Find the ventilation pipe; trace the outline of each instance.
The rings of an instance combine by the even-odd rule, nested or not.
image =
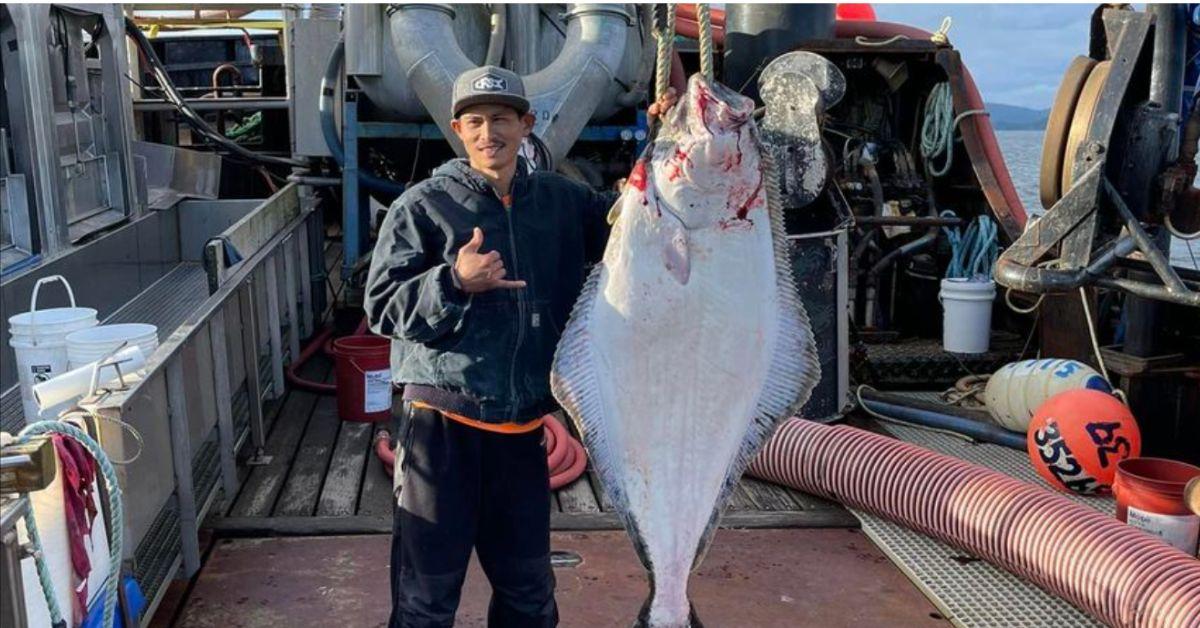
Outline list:
[[[832,39],[836,8],[835,4],[766,4],[732,3],[727,6],[725,20],[725,51],[723,71],[724,83],[753,98],[757,98],[757,74],[763,67],[778,55],[795,49],[798,44],[809,39]]]
[[[567,26],[566,39],[560,54],[549,66],[524,78],[526,92],[536,119],[534,131],[545,143],[556,160],[564,157],[609,89],[623,58],[632,17],[622,5],[577,4],[566,14]],[[452,28],[454,10],[447,5],[399,4],[389,9],[391,32],[401,69],[423,104],[457,153],[463,154],[463,148],[449,127],[453,82],[459,74],[475,67],[458,46]],[[513,24],[509,23],[509,36],[513,36]]]

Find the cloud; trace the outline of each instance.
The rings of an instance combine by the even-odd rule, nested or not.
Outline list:
[[[1095,5],[1043,4],[874,4],[879,20],[903,23],[932,31],[937,30],[944,16],[951,16],[950,41],[961,54],[977,83],[985,101],[1049,109],[1063,72],[1073,57],[1087,53],[1090,17]]]

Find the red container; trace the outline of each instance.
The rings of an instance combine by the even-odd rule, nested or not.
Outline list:
[[[390,339],[373,335],[340,337],[332,342],[332,354],[335,359],[336,395],[339,416],[342,420],[360,422],[376,422],[390,420],[393,389],[391,381],[390,362]]]
[[[1190,480],[1200,476],[1200,467],[1168,459],[1142,457],[1118,461],[1113,491],[1117,502],[1117,519],[1157,536],[1190,555],[1196,555],[1200,525],[1200,518],[1185,505],[1183,497],[1185,487]]]

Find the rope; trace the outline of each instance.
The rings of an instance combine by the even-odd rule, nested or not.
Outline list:
[[[942,227],[951,248],[951,259],[945,275],[949,279],[962,279],[991,278],[992,269],[999,255],[997,224],[988,215],[982,214],[972,220],[965,233],[960,231],[958,227]],[[942,216],[954,216],[953,211],[943,211]]]
[[[948,33],[952,23],[951,17],[945,16],[938,30],[930,36],[930,41],[938,45],[949,45]],[[910,39],[907,35],[899,34],[883,40],[874,41],[862,35],[856,36],[854,40],[858,45],[865,46],[886,46],[898,41]]]
[[[927,99],[921,133],[921,153],[927,169],[932,176],[943,177],[950,169],[953,162],[953,153],[954,133],[961,120],[970,115],[989,113],[984,109],[975,109],[964,111],[955,117],[951,87],[948,81],[939,83],[933,87]],[[934,160],[944,155],[945,161],[940,168],[932,164]]]
[[[1171,235],[1182,240],[1187,241],[1200,238],[1200,230],[1190,233],[1184,233],[1178,230],[1173,224],[1169,215],[1167,215],[1164,220],[1164,224]]]
[[[1098,339],[1085,288],[1081,285],[1078,290],[1080,295],[1094,355],[1103,377],[1112,387],[1112,394],[1120,399],[1127,405],[1128,401],[1124,392],[1113,386],[1113,380],[1110,378],[1098,344]]]
[[[655,31],[654,35],[657,40],[657,49],[655,83],[655,93],[657,97],[665,93],[670,83],[670,76],[675,29],[675,5],[667,4],[656,7],[655,18]]]
[[[930,40],[937,45],[949,45],[948,34],[952,24],[952,20],[950,16],[945,16],[938,29],[935,33],[931,35]]]
[[[714,81],[712,28],[710,14],[710,8],[708,4],[697,4],[696,14],[699,27],[699,42],[700,70],[705,79],[710,83]]]
[[[115,471],[108,457],[98,443],[82,430],[71,424],[60,421],[40,421],[29,425],[18,434],[17,442],[22,444],[30,441],[33,437],[45,434],[59,434],[73,439],[85,447],[96,461],[106,482],[109,495],[109,508],[112,521],[109,529],[110,573],[104,584],[105,596],[102,626],[112,626],[117,596],[122,553],[124,516],[121,491]],[[35,565],[52,620],[57,625],[62,625],[63,619],[55,597],[44,555],[41,551],[41,541],[32,515],[25,517],[26,528],[35,547]]]

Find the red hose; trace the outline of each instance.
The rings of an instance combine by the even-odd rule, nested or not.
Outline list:
[[[395,452],[390,443],[391,436],[389,430],[379,430],[375,436],[374,449],[377,456],[383,464],[387,473],[391,475],[395,462]]]
[[[286,371],[286,380],[297,388],[319,394],[327,395],[336,393],[336,384],[319,382],[306,379],[299,375],[298,370],[319,351],[324,351],[328,356],[333,354],[333,338],[334,328],[326,327],[313,338],[303,349],[297,359],[293,360]],[[348,337],[367,335],[369,330],[368,319],[364,317],[353,333]]]
[[[1111,626],[1200,627],[1200,562],[1161,540],[1056,493],[970,463],[877,434],[845,426],[827,426],[793,418],[782,425],[748,470],[754,476],[827,498],[882,516],[991,562],[1062,597]]]
[[[564,426],[548,414],[544,419],[548,469],[550,475],[549,486],[550,490],[556,490],[573,482],[581,476],[586,468],[587,462],[586,452],[582,444],[571,436]],[[390,441],[392,435],[386,430],[380,430],[375,434],[374,451],[383,464],[384,470],[388,475],[392,474],[395,462],[395,453]]]
[[[327,342],[331,342],[334,331],[333,327],[326,327],[313,338],[303,349],[297,359],[292,361],[286,371],[286,378],[289,383],[296,388],[319,394],[335,394],[337,385],[324,383],[306,379],[299,375],[298,370],[319,351],[323,349],[328,350],[325,346]]]

